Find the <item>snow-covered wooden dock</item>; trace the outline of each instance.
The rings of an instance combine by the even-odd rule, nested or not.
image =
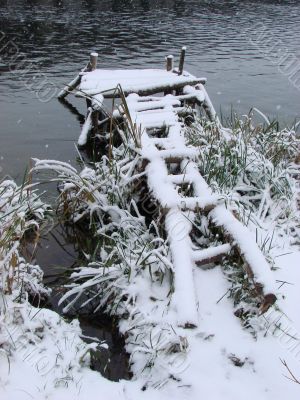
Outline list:
[[[101,112],[105,99],[122,97],[122,104],[115,108],[110,117],[112,121],[122,120],[133,133],[137,152],[139,152],[147,179],[148,190],[155,199],[164,215],[164,227],[169,244],[174,272],[174,286],[173,307],[177,314],[177,324],[189,328],[198,326],[197,295],[194,286],[193,272],[196,268],[219,261],[230,254],[235,254],[243,259],[245,273],[255,289],[256,295],[260,300],[260,311],[265,312],[276,300],[275,287],[268,262],[247,229],[226,206],[223,199],[212,191],[199,171],[196,161],[201,149],[186,145],[185,132],[187,120],[195,119],[200,112],[205,112],[209,120],[216,121],[219,128],[219,134],[226,134],[221,125],[205,88],[206,79],[202,77],[198,78],[183,70],[185,50],[183,47],[178,68],[174,68],[172,55],[166,58],[166,69],[126,70],[106,70],[96,69],[97,53],[92,53],[90,63],[73,81],[62,90],[59,97],[63,98],[72,90],[77,96],[87,98],[88,108],[87,116],[78,143],[82,147],[88,142],[89,132],[93,129],[97,132],[99,126],[108,117]],[[197,248],[191,237],[194,221],[198,215],[205,217],[223,239],[224,244],[202,250]],[[188,191],[182,190],[185,185],[190,186]]]

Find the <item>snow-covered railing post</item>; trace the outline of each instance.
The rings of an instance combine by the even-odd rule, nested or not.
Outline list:
[[[173,69],[173,59],[174,59],[173,55],[168,55],[166,58],[166,70],[168,71],[172,71]]]
[[[90,54],[90,64],[89,62],[90,66],[89,71],[94,71],[96,68],[97,67],[98,53],[94,52],[93,52],[91,53]]]
[[[166,58],[166,71],[171,72],[173,71],[173,59],[174,59],[173,55],[168,55]],[[164,91],[164,95],[171,94],[172,94],[172,90],[169,89]]]

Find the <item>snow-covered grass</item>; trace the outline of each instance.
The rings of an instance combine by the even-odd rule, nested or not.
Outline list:
[[[213,271],[193,271],[198,299],[198,310],[201,316],[200,328],[189,330],[178,327],[171,299],[174,293],[174,275],[168,243],[156,219],[147,225],[137,206],[140,180],[143,176],[141,160],[127,132],[128,145],[112,148],[110,160],[106,157],[91,167],[85,166],[79,173],[67,164],[48,160],[36,160],[35,171],[48,170],[55,174],[53,179],[60,182],[59,211],[74,223],[83,224],[95,242],[93,254],[85,254],[86,264],[72,274],[69,290],[62,300],[66,311],[73,307],[83,307],[92,312],[100,309],[118,318],[120,332],[124,334],[134,380],[145,389],[156,388],[191,387],[203,394],[211,387],[209,379],[200,390],[193,368],[206,376],[205,364],[211,372],[216,362],[224,365],[215,374],[225,392],[214,388],[214,399],[226,392],[222,398],[240,397],[241,389],[231,390],[225,384],[227,374],[232,375],[232,386],[237,385],[237,379],[255,382],[247,398],[253,395],[268,399],[280,399],[283,392],[271,387],[272,375],[280,373],[281,364],[278,357],[275,340],[269,337],[277,328],[271,329],[267,317],[258,316],[255,291],[245,277],[241,258],[233,252]],[[274,270],[276,266],[274,259],[282,253],[296,250],[299,233],[299,215],[297,208],[299,166],[294,162],[299,150],[299,143],[293,130],[278,131],[275,123],[254,126],[250,114],[242,119],[235,119],[233,125],[225,131],[205,120],[200,120],[186,131],[187,142],[198,148],[197,164],[202,175],[215,191],[226,198],[227,207],[250,229]],[[200,214],[193,223],[194,228],[193,239],[199,249],[223,243],[209,219]],[[274,352],[272,369],[264,359],[264,351]],[[281,298],[285,297],[280,292],[278,315],[283,315]],[[240,365],[245,369],[241,376],[235,369]],[[222,326],[226,326],[228,331],[222,338]],[[233,317],[233,311],[244,323]],[[251,348],[250,354],[243,346]],[[264,390],[270,394],[263,397]],[[234,365],[235,370],[231,370],[230,364]],[[205,282],[213,289],[207,289]],[[209,347],[212,354],[206,354]],[[256,383],[262,379],[264,384]],[[230,331],[236,339],[232,339]]]
[[[40,285],[42,278],[42,273],[40,269],[26,261],[23,255],[26,251],[26,246],[29,241],[34,249],[39,239],[41,225],[45,223],[47,216],[49,216],[49,206],[45,205],[39,198],[33,185],[26,181],[22,186],[17,186],[12,180],[5,180],[0,183],[0,269],[1,273],[0,286],[0,291],[3,305],[5,295],[12,295],[17,296],[20,300],[24,295],[46,294],[45,289]]]
[[[116,149],[110,142],[110,154],[97,163],[83,166],[80,172],[66,163],[53,160],[35,160],[34,173],[46,171],[59,186],[57,210],[60,218],[81,226],[94,245],[89,255],[82,250],[83,265],[73,272],[62,300],[65,311],[83,309],[92,313],[101,310],[117,318],[120,333],[124,335],[133,377],[132,382],[111,383],[89,368],[89,351],[96,344],[88,345],[80,339],[81,331],[77,321],[68,324],[54,312],[32,306],[27,299],[35,294],[47,296],[48,292],[42,285],[42,270],[23,256],[25,239],[35,247],[49,209],[39,198],[29,182],[20,187],[10,181],[0,183],[0,264],[1,268],[0,339],[0,380],[1,399],[45,398],[78,399],[94,398],[96,392],[109,399],[171,399],[194,399],[210,397],[214,400],[253,399],[280,400],[284,397],[295,400],[299,397],[299,387],[281,375],[291,372],[299,377],[298,348],[300,322],[297,310],[297,288],[300,283],[300,274],[296,267],[299,257],[299,212],[297,206],[299,166],[295,161],[299,153],[299,143],[293,130],[278,131],[276,123],[254,126],[250,114],[240,119],[235,117],[230,128],[222,130],[219,125],[203,120],[196,121],[185,133],[187,142],[196,147],[195,163],[201,174],[217,194],[226,199],[226,205],[250,230],[272,267],[274,276],[278,281],[278,305],[263,317],[258,314],[256,293],[245,276],[241,257],[228,246],[228,255],[213,269],[194,268],[193,276],[197,297],[198,328],[188,329],[178,326],[172,300],[174,293],[174,271],[170,253],[170,244],[161,223],[164,219],[164,209],[152,210],[152,222],[146,221],[141,203],[151,202],[151,192],[145,196],[145,167],[135,140],[142,134],[132,122],[128,132],[119,132],[126,141]],[[192,240],[198,252],[212,245],[223,245],[223,238],[207,212],[199,214],[190,222],[193,226]],[[295,339],[285,347],[281,342],[292,335]],[[294,330],[290,331],[290,325],[294,319]],[[290,252],[288,258],[279,255]]]
[[[0,337],[0,398],[13,400],[29,398],[39,399],[60,397],[60,392],[70,388],[70,398],[74,398],[80,390],[80,381],[85,370],[92,374],[89,368],[89,352],[97,343],[89,345],[83,342],[80,337],[81,331],[78,321],[67,323],[55,312],[41,308],[41,300],[45,301],[50,294],[50,290],[43,286],[43,273],[40,267],[33,262],[35,248],[38,244],[39,238],[51,220],[51,208],[41,201],[29,178],[23,185],[19,186],[11,180],[5,180],[0,183]],[[31,301],[40,306],[34,307]]]
[[[72,275],[74,283],[70,285],[70,289],[61,301],[65,304],[65,312],[72,307],[82,307],[92,312],[101,310],[120,319],[119,328],[121,333],[126,336],[127,349],[131,355],[131,365],[135,378],[147,377],[146,382],[154,373],[155,379],[160,375],[159,382],[153,381],[156,386],[170,377],[170,366],[161,373],[161,364],[174,363],[175,356],[186,351],[186,339],[179,335],[172,326],[172,318],[167,314],[173,290],[173,272],[166,242],[160,235],[155,220],[147,227],[144,217],[140,215],[137,205],[132,194],[132,188],[141,176],[138,172],[134,175],[138,166],[138,157],[128,157],[128,148],[122,146],[114,150],[114,157],[110,163],[106,157],[92,169],[85,167],[77,177],[72,168],[52,161],[36,161],[35,171],[46,170],[58,173],[54,179],[66,183],[61,186],[60,201],[60,212],[70,215],[72,222],[89,224],[90,232],[94,235],[95,247],[93,254],[86,255],[88,265],[83,267]]]
[[[214,190],[226,199],[227,206],[241,222],[249,228],[255,235],[256,241],[270,264],[275,268],[275,258],[279,255],[289,251],[292,245],[299,245],[300,224],[299,205],[299,166],[296,162],[300,149],[300,141],[293,128],[280,130],[276,121],[270,122],[265,118],[263,124],[257,124],[253,122],[255,110],[252,110],[241,118],[233,113],[227,129],[220,129],[216,124],[203,119],[188,129],[186,134],[188,143],[198,147],[200,151],[198,159],[198,166],[202,175]],[[253,288],[248,284],[242,267],[243,261],[235,255],[223,261],[224,271],[232,285],[228,293],[233,298],[236,309],[236,313],[244,322],[245,326],[256,325],[256,314],[255,310],[257,299],[254,295]],[[218,242],[214,236],[214,231],[202,227],[202,237],[208,236],[206,242]],[[203,217],[199,215],[198,225]]]

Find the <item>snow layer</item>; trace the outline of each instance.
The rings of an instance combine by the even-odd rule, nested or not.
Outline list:
[[[122,70],[112,70],[99,69],[83,74],[79,89],[87,93],[96,94],[93,92],[99,92],[112,91],[119,85],[121,86],[123,91],[128,93],[131,92],[136,92],[140,90],[150,90],[157,87],[164,86],[171,86],[175,84],[187,84],[197,79],[192,75],[186,72],[180,76],[175,73],[157,69],[144,69]],[[205,80],[205,77],[200,79]]]

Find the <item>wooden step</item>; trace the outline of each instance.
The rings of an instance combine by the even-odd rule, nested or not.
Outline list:
[[[193,251],[192,254],[192,258],[197,265],[200,266],[220,261],[223,257],[223,256],[228,254],[231,250],[231,245],[229,244],[224,244],[219,246],[211,247],[206,249]]]

